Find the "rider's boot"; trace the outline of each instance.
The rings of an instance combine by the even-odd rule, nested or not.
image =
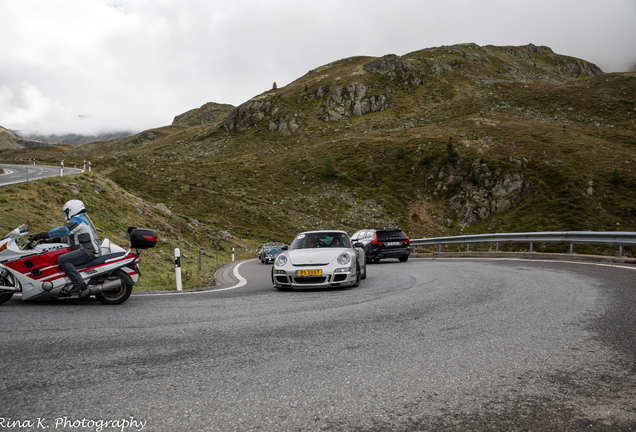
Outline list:
[[[81,284],[74,284],[69,288],[65,288],[64,290],[67,295],[77,294],[81,292],[82,291],[86,290],[87,286],[85,282]]]

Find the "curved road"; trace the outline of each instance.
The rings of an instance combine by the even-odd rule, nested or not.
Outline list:
[[[636,292],[634,267],[558,262],[468,259],[412,259],[407,262],[388,261],[368,266],[368,277],[358,288],[321,291],[279,292],[272,289],[269,279],[270,266],[251,261],[241,263],[238,272],[245,282],[239,284],[231,267],[222,274],[228,289],[186,293],[135,293],[124,305],[109,307],[97,303],[24,303],[17,295],[0,307],[0,430],[57,430],[92,430],[110,421],[104,430],[191,431],[272,431],[569,430],[608,431],[636,429]],[[26,428],[10,428],[10,418]]]
[[[2,168],[4,172],[0,173],[0,186],[35,180],[50,177],[59,176],[61,172],[60,167],[47,166],[41,165],[14,165],[0,164],[0,168]],[[82,169],[64,167],[64,175],[73,174],[82,172]]]

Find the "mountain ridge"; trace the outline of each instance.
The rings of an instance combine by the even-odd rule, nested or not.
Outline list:
[[[298,230],[331,227],[350,230],[399,224],[414,237],[500,231],[565,230],[636,228],[636,220],[616,215],[635,206],[633,186],[636,182],[628,164],[636,163],[634,123],[636,73],[605,73],[586,60],[555,54],[550,48],[532,45],[495,47],[464,44],[418,50],[401,56],[359,57],[338,60],[311,70],[288,85],[267,91],[236,107],[224,106],[228,114],[215,117],[213,123],[200,123],[209,107],[191,110],[179,121],[126,138],[71,148],[63,146],[25,151],[4,150],[3,157],[38,153],[37,158],[92,158],[93,166],[132,192],[146,196],[214,225],[247,236],[271,240],[294,235]],[[615,168],[622,176],[620,184],[609,182]]]

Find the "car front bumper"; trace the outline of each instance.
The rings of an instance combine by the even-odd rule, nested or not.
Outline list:
[[[274,272],[273,278],[274,286],[280,288],[288,288],[301,289],[318,288],[345,287],[354,285],[357,280],[357,276],[355,270],[344,272],[324,273],[320,276],[302,277],[296,276],[296,271],[284,270],[283,274],[280,269]]]

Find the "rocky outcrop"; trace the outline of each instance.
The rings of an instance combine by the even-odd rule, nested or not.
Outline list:
[[[566,63],[559,67],[559,71],[568,76],[576,78],[581,75],[590,76],[595,76],[603,74],[603,71],[597,66],[591,63],[585,62],[578,59],[572,59],[571,61]]]
[[[409,61],[393,54],[390,54],[374,60],[364,66],[364,70],[370,73],[377,73],[389,78],[390,80],[401,84],[417,86],[425,84],[425,75],[414,67]]]
[[[460,184],[460,190],[447,201],[448,208],[456,213],[459,224],[465,227],[476,222],[484,222],[491,214],[504,212],[511,209],[516,199],[520,197],[527,189],[522,172],[508,172],[502,175],[500,167],[490,171],[488,165],[477,160],[473,163],[470,173],[454,167],[449,166],[440,171],[436,184],[436,195],[438,196],[450,190],[452,186]]]
[[[256,100],[250,100],[232,110],[226,119],[224,127],[226,131],[234,131],[243,132],[256,125],[265,118],[266,115],[270,115],[273,106],[273,102]]]
[[[431,59],[427,59],[426,61],[427,65],[431,67],[432,72],[436,75],[440,75],[446,72],[448,72],[452,70],[451,66],[441,61]]]
[[[175,125],[190,126],[194,126],[206,124],[213,124],[218,123],[227,117],[228,115],[234,107],[228,104],[219,104],[212,102],[210,102],[203,105],[199,108],[188,111],[175,117],[172,124]]]
[[[368,97],[366,95],[368,88],[365,84],[350,84],[344,88],[336,87],[325,97],[317,113],[317,117],[324,121],[339,121],[344,120],[353,116],[359,116],[370,113],[384,111],[389,109],[393,106],[387,95],[376,95]]]
[[[269,123],[269,131],[274,133],[278,133],[281,137],[285,137],[290,135],[300,128],[302,125],[302,121],[298,117],[290,116],[283,116],[285,117],[275,118]]]

